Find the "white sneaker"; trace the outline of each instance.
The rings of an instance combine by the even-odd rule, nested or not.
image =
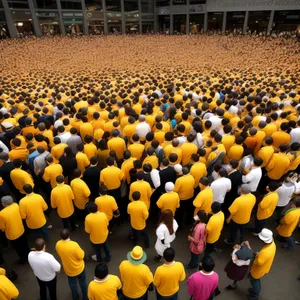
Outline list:
[[[97,261],[97,256],[96,255],[92,255],[91,258],[95,261]]]

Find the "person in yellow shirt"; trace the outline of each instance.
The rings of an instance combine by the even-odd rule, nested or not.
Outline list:
[[[140,193],[140,201],[144,202],[146,205],[148,210],[150,207],[150,199],[152,192],[152,190],[150,184],[146,181],[144,181],[144,172],[141,171],[137,173],[137,181],[133,182],[130,186],[129,197],[130,201],[133,201],[132,194],[137,191]]]
[[[207,213],[205,214],[210,214],[211,212],[211,206],[213,202],[213,194],[212,190],[209,186],[209,181],[207,177],[202,177],[199,184],[200,186],[200,191],[193,202],[193,204],[195,208],[194,212],[194,216],[196,215],[198,211],[203,210]]]
[[[129,203],[127,208],[127,212],[130,216],[130,223],[132,228],[133,238],[134,244],[137,245],[138,244],[139,236],[141,235],[144,239],[145,247],[148,248],[150,247],[149,239],[148,234],[145,228],[146,228],[146,221],[149,217],[149,213],[146,204],[140,200],[141,196],[140,192],[136,191],[134,192],[133,192],[131,196],[133,202]]]
[[[167,248],[163,254],[163,260],[164,264],[158,267],[155,272],[154,276],[153,283],[156,288],[157,299],[163,299],[166,297],[169,299],[177,299],[178,297],[179,286],[180,282],[185,281],[186,275],[183,264],[174,260],[175,256],[175,252],[173,248]]]
[[[13,198],[10,196],[5,196],[1,198],[2,207],[4,207],[0,212],[0,230],[4,232],[6,237],[10,242],[11,246],[15,249],[19,257],[19,264],[23,264],[28,261],[28,257],[29,249],[27,240],[18,204],[13,202]]]
[[[89,135],[92,136],[93,136],[94,129],[92,124],[89,121],[88,123],[88,119],[84,116],[85,117],[82,117],[83,124],[80,125],[80,135],[83,141],[84,139],[85,141],[85,136]]]
[[[170,154],[173,153],[177,154],[178,158],[176,162],[176,164],[179,164],[181,162],[182,158],[182,151],[179,145],[179,141],[176,138],[172,140],[172,144],[167,146],[164,148],[164,152],[166,157],[169,158]]]
[[[89,161],[93,156],[97,156],[97,148],[93,143],[93,137],[89,135],[86,135],[84,141],[85,142],[84,149],[84,154],[86,154]]]
[[[117,205],[116,201],[113,196],[108,195],[108,191],[106,185],[102,184],[99,189],[99,191],[100,197],[95,198],[95,203],[97,206],[99,211],[105,213],[109,222],[109,228],[110,232],[112,231],[114,223],[114,218],[119,218],[120,216],[120,212]],[[126,213],[126,206],[124,212]]]
[[[69,228],[69,222],[73,231],[76,230],[75,218],[74,213],[74,204],[73,206],[74,195],[72,190],[70,186],[64,183],[64,177],[63,175],[59,175],[56,179],[57,184],[56,187],[52,189],[51,194],[51,206],[53,209],[57,208],[57,211],[59,216],[62,220],[64,228]]]
[[[50,182],[51,188],[54,188],[56,185],[56,177],[63,174],[63,169],[61,165],[57,163],[55,163],[53,158],[52,155],[48,155],[45,160],[48,166],[46,167],[44,171],[43,178],[45,182]]]
[[[279,131],[275,131],[272,135],[273,141],[273,146],[278,149],[279,149],[279,146],[283,144],[289,144],[291,139],[290,134],[285,131],[287,131],[289,127],[288,122],[285,122],[280,125],[280,129]]]
[[[251,289],[249,289],[248,300],[255,300],[259,299],[259,295],[261,290],[261,284],[260,280],[265,274],[269,273],[273,263],[275,257],[276,251],[276,245],[273,239],[273,234],[271,230],[264,228],[258,235],[261,241],[265,243],[264,247],[259,251],[255,258],[251,268],[249,276],[251,287]]]
[[[146,157],[143,162],[143,165],[148,164],[150,164],[152,167],[152,169],[157,169],[159,165],[159,161],[157,156],[156,155],[155,150],[151,145],[146,151],[147,156]]]
[[[119,132],[118,130],[114,130],[111,132],[111,136],[112,138],[108,141],[107,145],[109,150],[114,150],[116,153],[117,158],[119,162],[123,159],[124,152],[126,149],[126,144],[124,140],[120,137],[119,136]]]
[[[132,142],[133,141],[132,138],[136,131],[136,126],[137,126],[135,118],[131,116],[129,116],[128,121],[129,124],[125,125],[125,126],[122,132],[123,136],[127,138],[128,142]]]
[[[98,207],[96,203],[91,202],[88,206],[88,211],[91,213],[86,216],[85,221],[85,230],[90,236],[90,240],[97,255],[92,255],[92,259],[101,263],[102,259],[101,250],[103,248],[105,255],[105,259],[108,263],[110,261],[111,257],[110,251],[107,240],[108,234],[109,233],[108,228],[109,223],[106,214],[98,211]]]
[[[195,181],[193,176],[189,173],[189,169],[187,167],[183,167],[182,172],[183,176],[178,178],[177,179],[175,183],[174,192],[178,193],[178,194],[180,198],[180,206],[178,210],[176,220],[180,228],[181,227],[183,226],[184,217],[186,213],[186,225],[190,224],[192,222],[193,218],[193,212],[194,208],[193,205],[194,189]]]
[[[198,149],[196,145],[193,142],[195,138],[194,135],[190,134],[187,137],[187,142],[185,143],[181,146],[182,156],[182,163],[181,161],[182,166],[185,166],[189,164],[191,160],[191,158],[193,154],[197,154]]]
[[[118,300],[122,293],[121,292],[122,285],[120,279],[116,276],[109,273],[107,265],[104,263],[99,263],[95,269],[94,275],[94,280],[89,283],[88,288],[88,296],[89,300]]]
[[[39,237],[44,237],[46,240],[49,236],[48,229],[46,225],[46,220],[44,212],[49,208],[47,204],[41,195],[34,193],[31,185],[27,184],[23,188],[26,193],[26,196],[20,200],[19,204],[20,214],[23,220],[26,220],[26,224],[27,226],[33,234]]]
[[[279,197],[277,191],[279,185],[276,181],[271,181],[266,188],[267,192],[268,192],[259,203],[255,221],[255,228],[254,235],[258,235],[265,226],[269,218],[271,218],[275,210],[278,203]]]
[[[60,258],[61,259],[64,271],[68,278],[68,282],[71,290],[73,299],[79,299],[79,296],[77,288],[77,280],[80,286],[82,294],[82,300],[88,300],[87,293],[87,288],[85,268],[84,258],[85,254],[77,242],[71,240],[70,233],[68,229],[63,229],[60,234],[61,240],[56,243],[56,251]]]
[[[217,248],[216,249],[216,244],[220,237],[222,229],[223,229],[225,217],[223,212],[221,211],[222,207],[221,203],[217,202],[213,202],[211,208],[211,210],[213,214],[209,219],[206,226],[206,241],[205,256],[209,255],[213,252],[220,252],[221,250]]]
[[[29,184],[33,187],[34,187],[34,183],[32,178],[30,174],[23,170],[22,169],[22,162],[20,159],[16,159],[13,163],[15,168],[11,171],[10,176],[12,182],[18,191],[19,191],[20,195],[16,195],[19,201],[25,193],[25,190],[24,192],[23,187],[25,184]]]
[[[55,137],[54,140],[54,144],[55,144],[51,149],[51,154],[55,161],[58,162],[61,157],[62,157],[64,153],[64,149],[69,146],[65,143],[61,143],[61,141],[59,137]]]
[[[266,137],[264,140],[264,146],[259,149],[256,155],[258,157],[262,159],[263,161],[261,168],[265,168],[267,166],[271,159],[275,151],[273,145],[272,147],[273,141],[272,137]]]
[[[279,240],[287,243],[282,246],[286,249],[290,249],[294,248],[294,242],[292,236],[292,235],[294,231],[297,227],[299,223],[300,217],[300,198],[298,195],[293,201],[293,202],[290,209],[286,211],[284,215],[280,221],[280,225],[277,227],[277,231],[279,235]]]
[[[198,160],[200,160],[200,156],[197,154],[192,154],[191,158],[194,163],[193,164],[190,169],[190,174],[194,177],[195,181],[194,188],[194,193],[197,194],[200,192],[199,186],[199,182],[201,178],[207,175],[207,169],[205,163],[202,162]]]
[[[240,231],[240,245],[244,240],[244,231],[246,226],[250,220],[252,210],[256,202],[256,198],[251,192],[250,186],[247,184],[243,184],[239,191],[240,197],[236,198],[233,202],[229,209],[230,215],[225,222],[230,223],[230,238],[224,240],[226,244],[234,244],[236,239],[237,232]]]
[[[130,185],[130,177],[129,172],[133,167],[134,169],[134,165],[133,163],[137,159],[131,156],[131,152],[128,150],[127,149],[124,153],[124,160],[121,166],[121,170],[123,171],[124,175],[123,181]]]
[[[84,148],[83,144],[78,144],[76,148],[77,148],[78,151],[75,157],[76,158],[77,166],[81,171],[82,175],[83,174],[87,166],[88,167],[90,163],[90,161],[85,153],[83,153],[84,149]]]
[[[132,137],[133,142],[132,144],[128,146],[128,149],[131,153],[132,157],[136,158],[136,159],[140,160],[144,153],[145,147],[144,145],[140,143],[139,138],[140,137],[136,134],[135,133]]]
[[[19,297],[19,292],[17,288],[6,276],[6,271],[2,268],[0,268],[0,299],[3,300],[8,300],[17,299],[18,295]]]
[[[230,147],[229,151],[226,154],[227,159],[228,157],[228,161],[231,161],[232,159],[239,160],[242,158],[244,151],[244,149],[242,145],[243,143],[243,137],[241,136],[236,136],[235,140],[235,144],[234,145]]]
[[[9,153],[9,158],[12,162],[13,161],[16,159],[21,159],[22,161],[26,161],[27,157],[28,157],[29,153],[28,149],[24,146],[21,145],[21,139],[17,138],[15,138],[12,140],[12,144],[14,147]]]
[[[147,255],[140,246],[135,246],[132,251],[128,252],[127,256],[127,260],[122,261],[119,267],[121,278],[123,285],[123,293],[126,300],[143,299],[147,299],[148,289],[153,291],[153,275],[150,270],[149,267],[143,264],[147,259]]]
[[[166,210],[170,210],[173,212],[173,216],[175,216],[176,209],[177,210],[180,206],[180,199],[178,193],[174,192],[174,184],[171,182],[167,182],[165,185],[165,189],[166,193],[162,194],[158,200],[156,204],[161,211],[162,212]]]

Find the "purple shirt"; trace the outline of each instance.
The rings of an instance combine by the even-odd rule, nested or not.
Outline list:
[[[187,282],[189,295],[193,296],[193,300],[205,300],[209,299],[209,298],[217,287],[219,282],[219,278],[218,274],[212,271],[211,273],[207,274],[205,274],[200,271],[193,274],[188,278]]]

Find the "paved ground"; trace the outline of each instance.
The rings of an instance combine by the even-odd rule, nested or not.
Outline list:
[[[262,287],[261,300],[299,300],[299,296],[300,282],[296,279],[300,272],[300,247],[296,246],[295,250],[288,252],[280,248],[280,243],[276,242],[278,247],[276,257],[271,272],[262,281]],[[223,249],[222,253],[214,253],[213,257],[216,263],[216,270],[220,276],[220,289],[223,293],[215,299],[222,300],[235,300],[246,299],[246,293],[249,283],[247,279],[240,283],[239,288],[234,291],[228,291],[224,289],[230,282],[225,273],[224,268],[230,256],[231,247],[222,242],[227,233],[225,229],[218,246]],[[125,223],[122,227],[116,227],[114,233],[109,236],[109,245],[111,249],[112,259],[108,266],[111,273],[119,275],[118,267],[121,261],[125,259],[127,253],[132,247],[132,242],[128,238],[129,224]],[[15,283],[20,291],[20,297],[17,299],[26,300],[35,300],[39,299],[39,291],[37,282],[29,266],[21,266],[14,264],[13,265],[19,276]],[[176,250],[177,255],[176,260],[181,262],[187,265],[189,258],[189,251],[187,238],[188,230],[183,230],[177,234],[177,238],[172,245]],[[54,211],[51,216],[51,220],[54,228],[50,232],[51,236],[47,246],[48,251],[56,256],[55,249],[55,243],[59,238],[59,234],[61,223]],[[72,239],[78,242],[88,255],[93,253],[89,240],[88,235],[84,233],[82,224],[80,224],[80,228],[72,235]],[[58,300],[69,300],[71,297],[66,275],[62,272],[58,277]],[[151,247],[147,251],[148,258],[146,262],[153,272],[160,263],[154,262],[155,250],[154,251],[155,238],[154,229],[150,230],[150,237]],[[87,276],[88,282],[92,280],[94,269],[96,262],[89,260],[86,264]],[[254,250],[259,250],[261,244],[257,238],[248,233],[246,237],[250,242]],[[189,300],[185,281],[181,286],[179,297],[180,300]],[[12,262],[17,260],[17,256],[12,248],[4,253],[4,257]],[[155,299],[155,294],[151,291],[149,300]],[[187,270],[187,277],[195,271]],[[294,238],[300,238],[300,234],[296,233]],[[272,224],[268,225],[273,228]]]

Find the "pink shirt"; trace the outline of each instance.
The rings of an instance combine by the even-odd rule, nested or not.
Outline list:
[[[202,273],[202,271],[193,274],[188,278],[187,282],[188,288],[188,292],[190,296],[193,296],[193,300],[207,300],[211,295],[217,287],[219,282],[219,278],[218,274],[212,271],[211,273],[207,274]]]

